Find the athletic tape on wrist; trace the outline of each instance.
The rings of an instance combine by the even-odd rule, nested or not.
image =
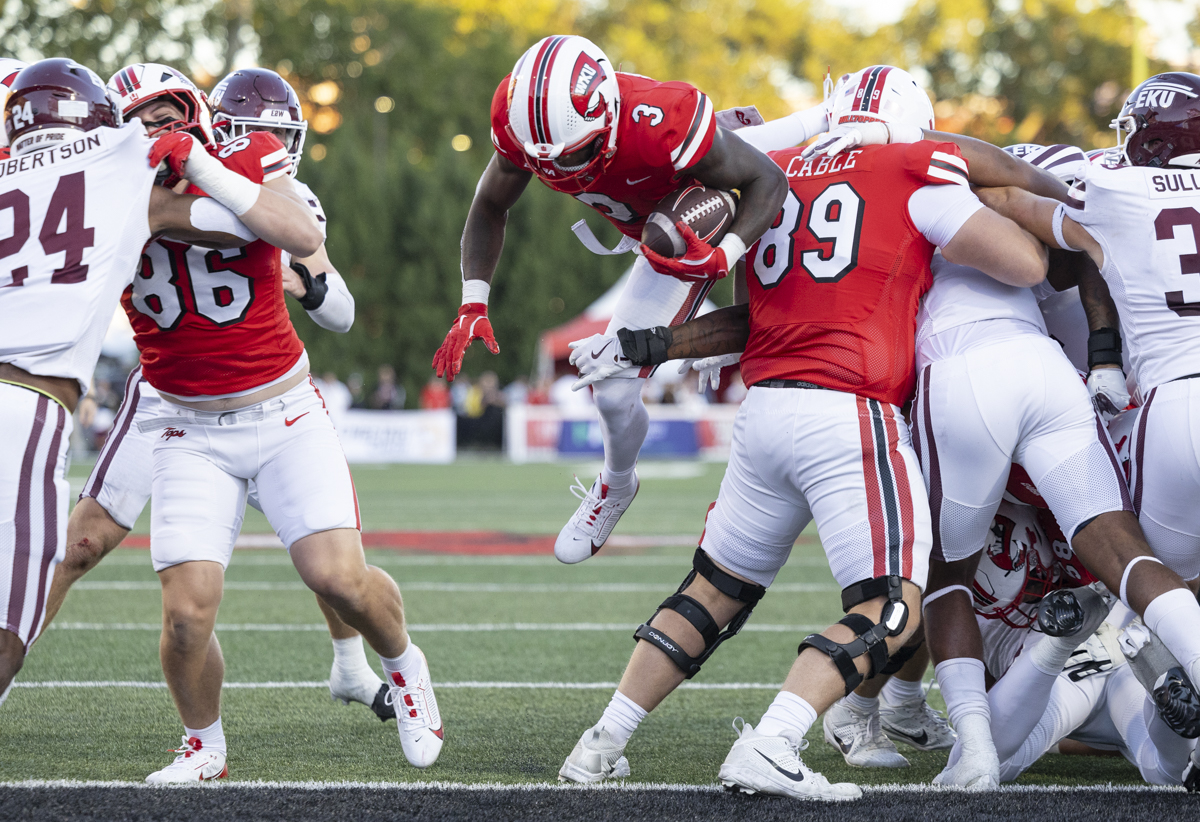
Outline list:
[[[737,235],[729,232],[721,241],[718,247],[724,251],[727,264],[732,268],[744,255],[746,251],[746,246],[742,239]]]
[[[1121,602],[1132,609],[1127,600],[1127,585],[1133,567],[1140,561],[1150,561],[1161,565],[1163,564],[1158,558],[1142,555],[1134,558],[1127,564],[1124,570],[1120,584],[1119,595]]]
[[[1062,229],[1065,216],[1065,204],[1061,203],[1056,207],[1053,215],[1052,226],[1053,233],[1056,243],[1065,250],[1080,251],[1069,244],[1064,238]]]
[[[940,589],[934,593],[925,595],[922,604],[922,612],[928,607],[928,605],[940,598],[956,590],[960,590],[967,594],[968,598],[973,601],[973,595],[969,588],[960,584],[956,584]]]
[[[261,186],[227,168],[218,160],[210,155],[197,143],[194,147],[185,164],[185,177],[215,200],[226,207],[239,217],[243,215],[254,206],[261,192]]]
[[[490,295],[490,283],[483,280],[475,279],[463,279],[462,298],[462,304],[476,303],[480,303],[486,306]]]
[[[217,232],[233,235],[249,242],[257,239],[256,235],[251,231],[228,209],[210,197],[201,197],[192,202],[190,209],[190,220],[193,227],[201,232]]]

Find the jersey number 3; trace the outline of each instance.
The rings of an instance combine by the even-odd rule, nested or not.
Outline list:
[[[838,182],[828,186],[814,199],[807,213],[806,229],[818,243],[831,245],[827,248],[800,251],[800,266],[817,282],[836,283],[857,267],[864,212],[864,201],[848,182]],[[805,219],[805,206],[790,188],[782,208],[774,223],[761,238],[753,264],[755,275],[763,289],[774,288],[793,268],[796,245],[808,245],[803,242],[794,242],[796,233]]]

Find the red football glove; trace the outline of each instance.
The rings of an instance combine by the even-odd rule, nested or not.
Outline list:
[[[193,135],[183,132],[172,132],[156,139],[149,154],[149,166],[156,169],[165,159],[171,172],[181,178],[185,176],[184,168],[194,146],[200,145]]]
[[[461,306],[457,318],[441,346],[435,354],[432,365],[438,377],[444,377],[451,382],[461,369],[466,350],[474,340],[481,339],[492,354],[499,354],[499,347],[495,339],[493,330],[487,317],[487,306],[482,303],[469,303]]]
[[[730,268],[723,249],[711,246],[701,240],[684,222],[680,221],[676,226],[686,244],[686,250],[684,256],[673,258],[666,258],[656,253],[644,244],[640,245],[642,252],[652,268],[656,272],[688,282],[708,280],[719,280],[727,275]]]

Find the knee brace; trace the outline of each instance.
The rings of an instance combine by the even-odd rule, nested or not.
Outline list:
[[[893,675],[899,672],[904,665],[915,656],[924,643],[924,636],[921,641],[911,646],[903,646],[892,655],[883,669],[877,672],[882,675]]]
[[[693,558],[693,568],[673,595],[664,600],[650,620],[640,626],[633,636],[636,641],[645,640],[662,650],[690,680],[721,643],[739,632],[766,591],[765,587],[736,578],[716,566],[702,549],[698,548]],[[698,573],[722,593],[742,603],[743,607],[731,620],[723,632],[718,625],[706,608],[694,598],[682,593],[692,582]],[[664,609],[672,610],[684,617],[700,634],[704,642],[704,651],[696,658],[684,652],[679,643],[649,624]]]
[[[907,624],[908,609],[903,601],[901,577],[893,575],[859,582],[843,590],[842,601],[844,610],[848,610],[863,602],[885,594],[888,600],[877,624],[861,614],[849,614],[838,622],[854,631],[856,638],[846,643],[838,643],[821,634],[813,634],[806,637],[798,647],[798,655],[807,647],[811,647],[829,656],[844,679],[846,696],[865,680],[888,669],[889,653],[885,639],[901,634]],[[857,670],[854,659],[865,655],[869,657],[870,667],[866,678]]]

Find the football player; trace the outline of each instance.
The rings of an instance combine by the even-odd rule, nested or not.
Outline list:
[[[917,302],[930,285],[929,263],[937,246],[948,260],[980,269],[1010,286],[1033,286],[1045,277],[1044,249],[1014,224],[982,206],[970,189],[966,162],[954,144],[925,141],[915,145],[859,150],[838,159],[804,159],[798,149],[769,154],[789,179],[789,191],[779,215],[746,257],[749,304],[722,310],[676,329],[620,330],[613,340],[624,361],[582,365],[581,374],[598,378],[617,366],[649,365],[673,358],[731,353],[743,348],[742,377],[750,388],[735,421],[730,460],[718,498],[708,514],[691,575],[635,635],[639,641],[618,690],[600,722],[584,734],[559,773],[562,778],[593,782],[628,770],[622,748],[641,718],[687,677],[693,676],[719,643],[738,631],[785,562],[801,530],[815,519],[847,616],[823,633],[807,636],[782,689],[756,728],[744,723],[719,775],[723,785],[743,791],[835,800],[862,796],[853,784],[831,784],[800,761],[805,735],[820,713],[875,674],[896,672],[897,652],[916,631],[932,541],[928,497],[900,407],[913,392]],[[868,116],[917,128],[933,126],[932,104],[910,75],[896,67],[872,66],[846,79],[845,118]],[[1002,162],[973,171],[984,179],[1019,179],[1049,192],[1065,187],[1004,154]]]
[[[472,340],[481,339],[493,354],[499,351],[486,313],[490,285],[503,244],[507,214],[533,178],[596,209],[625,235],[618,251],[636,249],[645,222],[660,200],[690,178],[719,189],[739,189],[740,195],[735,221],[717,249],[700,243],[680,259],[651,262],[638,256],[609,329],[684,322],[695,314],[716,279],[722,278],[773,220],[787,191],[783,173],[761,153],[715,123],[712,100],[692,86],[617,72],[598,46],[581,37],[554,35],[531,46],[496,90],[491,109],[492,137],[496,153],[479,181],[462,238],[463,297],[459,314],[433,362],[437,375],[453,379]],[[631,368],[594,388],[605,452],[604,468],[589,489],[579,484],[572,490],[582,501],[556,540],[555,556],[564,563],[581,562],[600,549],[639,489],[634,465],[650,424],[640,393],[651,368]]]
[[[1115,123],[1123,165],[1090,165],[1083,175],[1087,196],[1083,209],[1069,209],[1008,188],[987,194],[989,200],[1053,247],[1085,251],[1099,268],[1118,307],[1129,347],[1133,374],[1142,402],[1131,445],[1133,506],[1156,559],[1144,556],[1128,584],[1132,596],[1134,583],[1167,576],[1161,562],[1186,580],[1200,577],[1200,515],[1195,504],[1200,485],[1200,449],[1193,434],[1193,393],[1200,390],[1200,327],[1195,323],[1199,310],[1190,277],[1197,272],[1195,241],[1200,232],[1200,197],[1194,169],[1200,166],[1200,146],[1194,134],[1200,120],[1196,102],[1200,97],[1200,75],[1173,71],[1150,78],[1131,93]],[[1174,585],[1155,599],[1138,593],[1145,623],[1183,663],[1193,684],[1200,675],[1200,607],[1187,589]]]
[[[12,79],[4,110],[4,129],[13,155],[0,166],[0,202],[11,215],[13,232],[0,250],[8,259],[0,302],[0,423],[6,433],[0,467],[0,579],[0,612],[7,617],[0,635],[0,702],[44,621],[48,583],[64,554],[67,505],[65,471],[72,413],[98,359],[100,346],[119,296],[132,277],[140,253],[151,237],[162,234],[232,247],[260,236],[301,255],[311,254],[320,244],[320,232],[297,203],[233,174],[209,157],[187,162],[189,172],[211,197],[181,196],[154,185],[158,165],[177,145],[150,140],[139,122],[122,126],[121,110],[94,72],[68,59],[48,59],[29,66]]]
[[[46,625],[55,617],[71,586],[123,540],[143,510],[150,497],[154,432],[143,432],[140,424],[159,416],[160,398],[142,376],[140,366],[127,379],[124,399],[115,417],[112,435],[106,440],[67,526],[67,553],[55,574],[47,604]],[[186,130],[207,145],[215,144],[214,128],[227,129],[234,114],[223,110],[214,124],[210,124],[208,103],[202,92],[174,68],[158,64],[134,64],[117,71],[108,87],[121,106],[126,120],[136,116],[157,133]],[[284,265],[284,289],[301,303],[319,326],[344,333],[353,322],[354,304],[343,279],[330,264],[323,244],[316,254],[295,262],[300,271]],[[384,701],[388,689],[367,665],[360,638],[318,598],[334,639],[335,662],[331,675],[331,692],[335,698],[363,702],[384,719],[394,717],[394,709]],[[290,137],[305,127],[297,104],[288,108],[286,100],[280,114],[291,118],[286,126],[275,117],[269,125],[298,149],[288,155],[299,160],[298,142]],[[244,90],[239,79],[230,110],[247,110],[247,98],[256,92],[252,80]],[[325,233],[325,217],[314,194],[305,187],[299,192]],[[134,324],[138,318],[130,286],[122,303]],[[263,69],[237,71],[218,86],[248,73],[255,80]],[[281,93],[277,83],[267,86],[270,77],[262,78],[273,96]],[[308,271],[324,272],[314,278]]]

